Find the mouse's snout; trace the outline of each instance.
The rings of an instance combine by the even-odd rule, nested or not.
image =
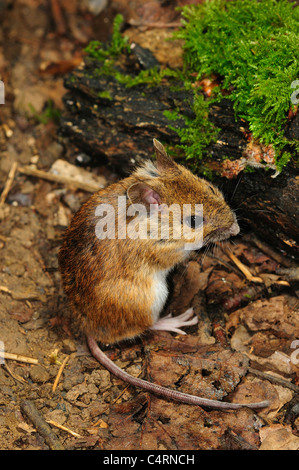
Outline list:
[[[240,232],[240,228],[237,222],[234,222],[231,226],[229,230],[231,236],[235,236]]]

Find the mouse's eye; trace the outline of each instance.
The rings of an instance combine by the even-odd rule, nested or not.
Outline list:
[[[204,221],[204,219],[202,215],[193,215],[186,217],[185,221],[188,226],[193,229],[196,229],[202,226]]]

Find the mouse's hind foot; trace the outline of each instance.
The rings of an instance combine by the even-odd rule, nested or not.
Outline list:
[[[180,315],[173,317],[171,313],[164,317],[159,319],[150,329],[157,330],[171,331],[176,333],[185,335],[186,333],[182,330],[180,328],[197,324],[198,322],[198,318],[194,313],[193,308],[190,308]]]

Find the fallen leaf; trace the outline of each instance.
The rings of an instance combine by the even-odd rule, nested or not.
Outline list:
[[[247,375],[242,381],[234,393],[232,401],[240,403],[249,402],[257,402],[267,400],[269,401],[269,406],[259,411],[259,414],[262,416],[268,415],[272,411],[276,412],[282,406],[279,397],[278,393],[274,385],[269,382],[265,380],[261,380],[255,377]]]
[[[231,344],[232,349],[236,350],[237,351],[247,351],[247,353],[250,349],[250,346],[248,345],[249,339],[250,341],[251,336],[247,329],[243,325],[239,325],[236,329],[231,338],[230,344]]]
[[[25,304],[18,301],[13,302],[16,304],[17,303],[16,307],[15,308],[12,304],[10,313],[11,317],[15,319],[21,323],[25,323],[31,320],[33,313],[33,309],[29,307]]]
[[[273,424],[275,425],[268,426],[260,430],[261,443],[260,450],[299,450],[299,437],[295,436],[292,432],[291,427],[279,424]]]
[[[244,408],[234,412],[206,411],[197,406],[182,404],[160,399],[151,394],[147,394],[148,398],[141,401],[143,394],[124,405],[114,406],[109,415],[109,436],[104,438],[103,446],[106,450],[111,449],[117,449],[170,450],[216,450],[225,448],[225,434],[228,428],[251,446],[259,447],[259,437],[258,430],[263,424],[257,415],[250,410]]]
[[[26,433],[31,434],[35,432],[36,432],[35,428],[29,425],[25,422],[19,422],[17,426],[17,430],[22,431]]]
[[[143,25],[147,23],[157,22],[164,23],[170,22],[178,18],[179,14],[176,10],[174,4],[166,2],[165,6],[157,0],[145,1],[140,1],[136,4],[132,3],[122,0],[114,0],[114,8],[120,9],[123,13],[126,19],[130,24],[134,25],[134,24],[138,25],[139,24]]]
[[[70,450],[78,448],[78,449],[82,449],[90,447],[94,447],[97,443],[100,437],[96,436],[86,436],[88,437],[74,438],[70,439],[66,441],[66,447],[69,451]]]
[[[292,298],[288,298],[287,296],[278,296],[268,299],[262,299],[254,301],[245,307],[233,313],[227,323],[227,330],[236,325],[240,322],[244,324],[252,331],[270,330],[278,334],[291,339],[299,337],[299,317],[297,311],[292,306]]]
[[[154,382],[169,388],[177,389],[183,392],[214,399],[221,399],[229,393],[233,391],[247,371],[248,361],[244,355],[238,352],[234,352],[228,349],[223,349],[221,345],[217,344],[209,345],[201,345],[196,337],[190,336],[176,338],[164,335],[160,345],[156,341],[154,350],[150,342],[146,346],[148,353],[148,371],[150,380]]]
[[[82,61],[82,57],[78,56],[80,57],[75,57],[70,60],[63,60],[55,62],[43,62],[40,66],[40,74],[43,75],[63,75],[69,72],[80,65]]]
[[[217,303],[218,304],[222,303],[235,296],[235,294],[245,287],[245,282],[241,275],[240,276],[233,272],[228,272],[227,270],[218,268],[220,269],[214,269],[211,273],[207,287],[205,291],[208,299],[209,304]]]
[[[203,294],[207,286],[209,277],[212,267],[208,268],[203,271],[202,270],[198,262],[192,260],[185,265],[178,267],[173,277],[174,291],[171,296],[171,305],[169,306],[168,311],[181,313],[191,306],[194,307],[193,300],[197,295]]]

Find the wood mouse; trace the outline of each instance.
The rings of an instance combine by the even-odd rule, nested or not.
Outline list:
[[[196,324],[198,320],[191,308],[179,316],[158,318],[168,297],[167,275],[171,269],[189,256],[193,248],[197,249],[208,243],[223,240],[238,234],[239,228],[235,215],[227,205],[221,192],[209,182],[196,176],[183,166],[176,163],[166,152],[162,144],[154,138],[155,163],[148,160],[128,177],[95,193],[86,201],[75,215],[65,233],[59,256],[59,265],[64,289],[69,301],[74,319],[86,336],[91,353],[106,369],[119,378],[133,385],[164,397],[186,403],[221,409],[236,409],[244,406],[257,409],[268,405],[267,401],[243,405],[207,399],[178,392],[132,376],[115,365],[100,349],[96,341],[111,344],[139,336],[149,329],[164,330],[185,334],[181,328]],[[138,210],[141,215],[128,236],[128,229],[137,219]],[[135,227],[143,224],[142,237]],[[180,210],[171,212],[172,206]],[[189,209],[184,212],[185,206]]]

